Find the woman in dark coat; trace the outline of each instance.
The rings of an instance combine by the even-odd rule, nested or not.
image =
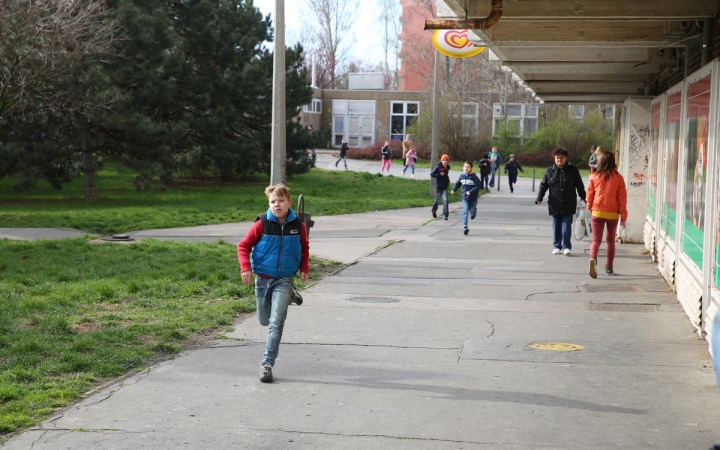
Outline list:
[[[553,219],[553,254],[560,254],[561,252],[567,256],[571,255],[571,237],[572,219],[577,207],[577,199],[578,195],[584,202],[586,194],[584,184],[578,169],[574,166],[567,162],[568,150],[558,146],[553,152],[555,164],[547,169],[539,187],[539,191],[535,203],[538,204],[542,203],[545,193],[549,191],[548,200],[549,213]]]

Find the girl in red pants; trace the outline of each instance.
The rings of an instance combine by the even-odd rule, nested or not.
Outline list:
[[[610,275],[614,273],[613,264],[615,253],[615,238],[619,221],[624,227],[627,216],[627,195],[624,178],[617,171],[614,154],[610,152],[603,152],[598,158],[598,162],[596,172],[590,176],[586,199],[587,206],[592,213],[592,241],[590,249],[589,274],[593,279],[597,277],[596,265],[598,252],[602,241],[604,230],[607,226],[606,240],[607,244],[607,258],[605,266],[606,274]]]

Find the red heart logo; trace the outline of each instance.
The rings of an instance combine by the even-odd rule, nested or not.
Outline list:
[[[472,46],[472,42],[468,38],[468,30],[450,30],[446,32],[444,37],[445,41],[449,46],[454,48],[461,49],[467,47]]]

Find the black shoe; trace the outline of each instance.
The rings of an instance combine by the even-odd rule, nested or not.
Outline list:
[[[433,218],[437,218],[437,215],[435,211],[431,211],[432,216]]]
[[[463,235],[468,235],[469,231],[468,227],[467,229],[466,227],[463,232],[465,234]]]
[[[474,220],[476,216],[477,215],[471,215],[471,220]]]
[[[613,268],[612,266],[604,268],[607,275],[613,275],[614,273]]]
[[[265,382],[272,382],[273,380],[272,367],[270,364],[262,364],[260,367],[259,377],[260,381]]]
[[[492,183],[491,182],[490,187],[494,187],[494,183]]]
[[[335,167],[338,167],[338,163],[336,161]]]
[[[444,216],[444,220],[447,221],[448,220],[448,216]]]
[[[294,286],[291,292],[291,302],[289,303],[294,303],[299,306],[303,304],[303,299],[302,297],[295,287]]]
[[[512,187],[510,190],[511,190],[511,193],[515,192],[514,191]]]

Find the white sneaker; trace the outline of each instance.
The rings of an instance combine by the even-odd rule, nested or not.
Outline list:
[[[561,253],[561,250],[556,248],[554,249],[553,249],[552,253],[553,255],[557,255]]]
[[[415,175],[413,174],[410,176],[413,178],[415,178]]]
[[[565,249],[564,251],[563,249],[563,254],[567,256],[571,255],[571,250],[569,249]]]

